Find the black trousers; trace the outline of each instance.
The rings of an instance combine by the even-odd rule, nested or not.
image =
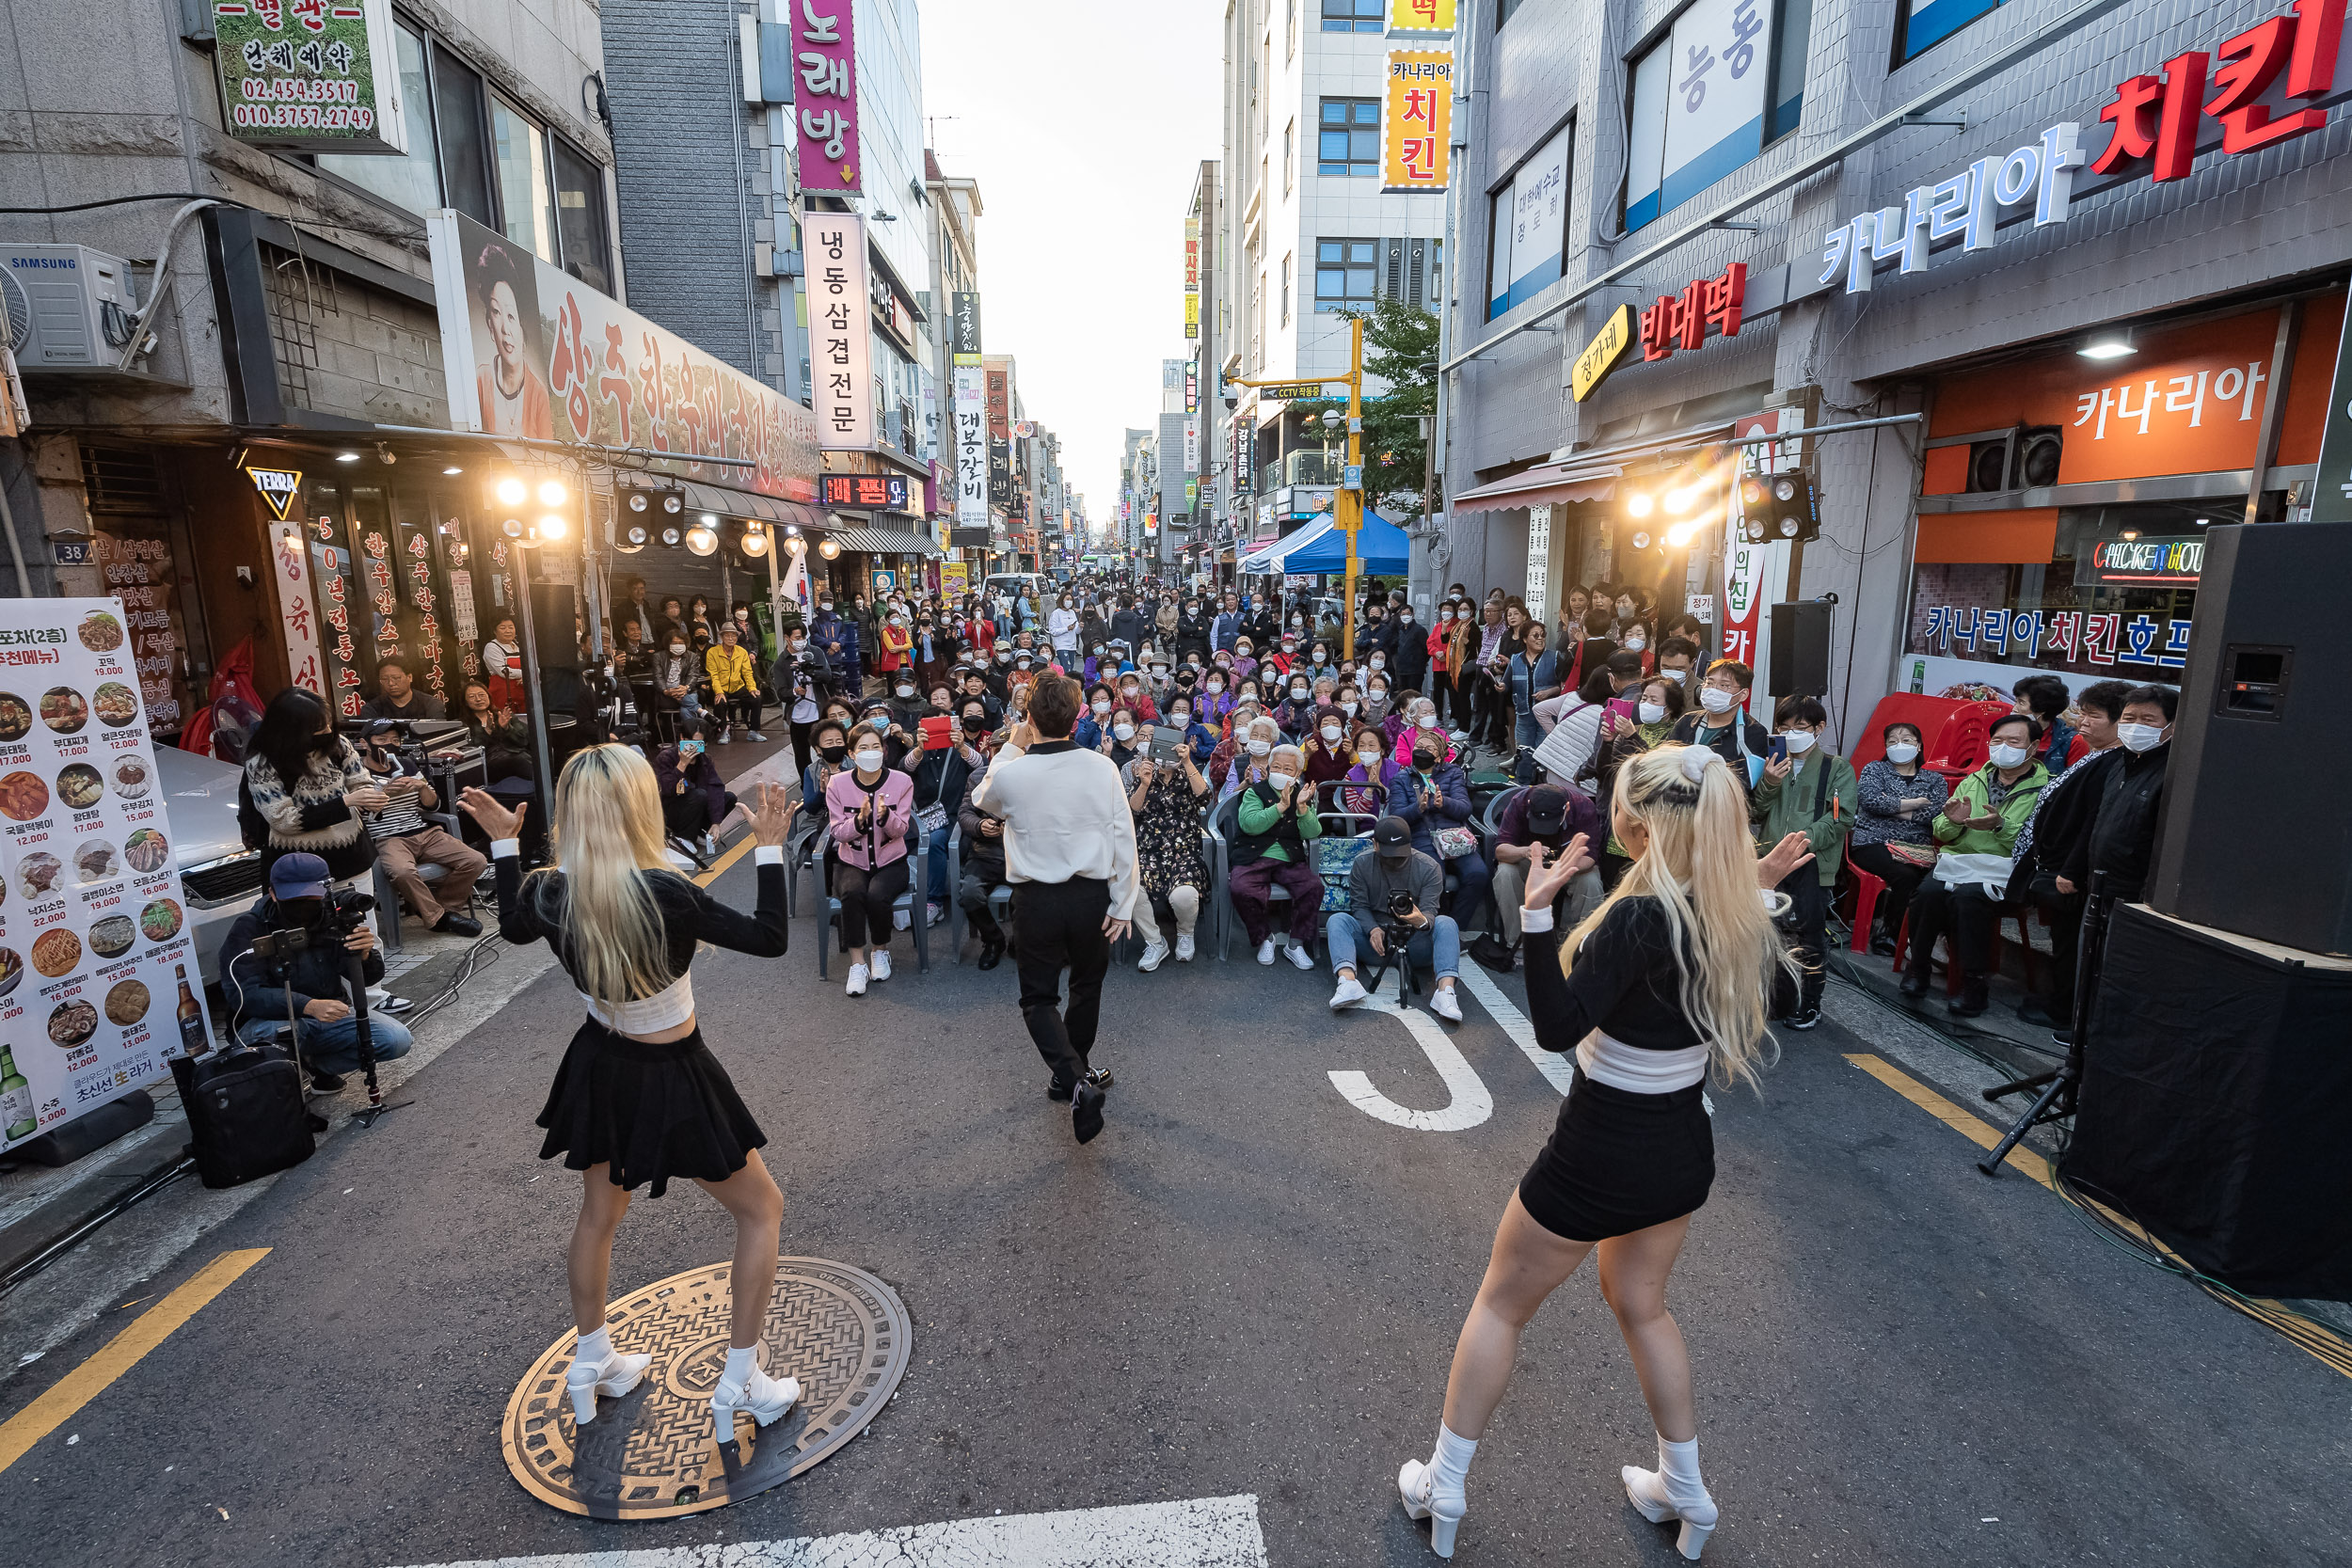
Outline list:
[[[1831,901],[1831,890],[1820,885],[1818,866],[1809,863],[1788,875],[1776,890],[1791,898],[1789,920],[1794,924],[1794,951],[1804,972],[1799,983],[1798,1009],[1818,1008],[1823,991],[1827,917]]]
[[[2076,988],[2078,949],[2087,901],[2082,893],[2054,895],[2041,905],[2048,913],[2054,952],[2052,993],[2046,1005],[2052,1015],[2059,1021],[2058,1027],[2070,1027]]]
[[[1013,883],[1013,916],[1019,931],[1018,967],[1021,1008],[1029,1032],[1057,1085],[1070,1086],[1089,1069],[1089,1059],[1097,1030],[1102,985],[1109,964],[1110,942],[1103,927],[1109,907],[1109,886],[1104,880],[1074,878],[1063,883]],[[1066,965],[1071,972],[1067,1010],[1060,1010],[1060,972]]]
[[[1954,888],[1931,878],[1921,882],[1911,904],[1907,963],[1910,974],[1924,979],[1931,973],[1930,957],[1936,937],[1948,936],[1953,958],[1963,977],[1983,978],[1993,968],[1997,920],[2009,906],[1987,895],[1980,884]]]
[[[790,722],[790,733],[796,769],[799,775],[805,776],[814,755],[811,736],[816,724],[813,721],[809,723]]]
[[[664,794],[662,803],[665,831],[672,835],[691,839],[695,838],[716,826],[711,816],[707,793],[699,787],[690,787],[684,794]],[[723,820],[737,802],[737,797],[730,792],[724,795],[719,820]]]
[[[893,935],[893,906],[898,896],[909,889],[911,873],[909,858],[903,857],[870,871],[845,862],[836,862],[833,871],[833,895],[841,903],[838,925],[843,951],[871,945],[887,949]]]
[[[1850,845],[1848,852],[1851,864],[1885,883],[1873,913],[1873,923],[1891,937],[1900,929],[1904,914],[1927,876],[1928,867],[1909,864],[1893,857],[1883,843]]]
[[[994,888],[1006,884],[1001,863],[993,863],[985,866],[976,861],[966,864],[961,873],[959,888],[959,902],[972,928],[986,945],[1003,946],[1006,935],[990,909],[990,897]]]
[[[755,689],[716,699],[714,705],[723,722],[739,724],[747,730],[757,730],[761,703],[758,692]]]

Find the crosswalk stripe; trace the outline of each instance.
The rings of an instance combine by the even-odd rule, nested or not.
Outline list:
[[[433,1568],[1265,1568],[1267,1559],[1253,1494],[1205,1498],[970,1519],[814,1538],[481,1560],[437,1565]]]
[[[1466,987],[1557,1091],[1565,1097],[1573,1083],[1572,1064],[1567,1056],[1544,1050],[1536,1041],[1530,1022],[1508,999],[1486,974],[1473,963],[1463,967],[1457,977],[1457,984]]]

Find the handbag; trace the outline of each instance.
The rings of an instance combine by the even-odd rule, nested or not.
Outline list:
[[[1350,880],[1355,861],[1373,843],[1368,835],[1344,836],[1326,834],[1313,841],[1312,858],[1313,869],[1326,885],[1320,909],[1327,913],[1349,909],[1352,905]]]
[[[1477,839],[1475,831],[1464,825],[1451,824],[1431,829],[1431,838],[1437,858],[1442,862],[1477,852]]]
[[[1932,866],[1939,853],[1932,846],[1889,841],[1883,845],[1890,859],[1899,863],[1925,870]]]

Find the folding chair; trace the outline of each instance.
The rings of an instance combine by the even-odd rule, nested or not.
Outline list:
[[[894,900],[893,911],[910,911],[909,926],[914,937],[919,973],[929,971],[929,927],[922,914],[929,892],[927,835],[918,817],[910,829],[906,841],[913,869],[909,888]],[[834,929],[841,912],[841,901],[827,888],[818,907],[818,929],[817,933],[818,972],[820,979],[829,978],[829,959]],[[831,844],[829,829],[819,835],[814,853],[818,865]]]

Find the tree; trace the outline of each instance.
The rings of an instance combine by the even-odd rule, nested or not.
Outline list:
[[[1427,441],[1421,420],[1434,413],[1436,405],[1438,320],[1432,312],[1386,295],[1377,300],[1365,327],[1365,372],[1385,383],[1388,389],[1377,398],[1366,397],[1363,406],[1364,494],[1367,507],[1399,522],[1418,517],[1422,511]]]

